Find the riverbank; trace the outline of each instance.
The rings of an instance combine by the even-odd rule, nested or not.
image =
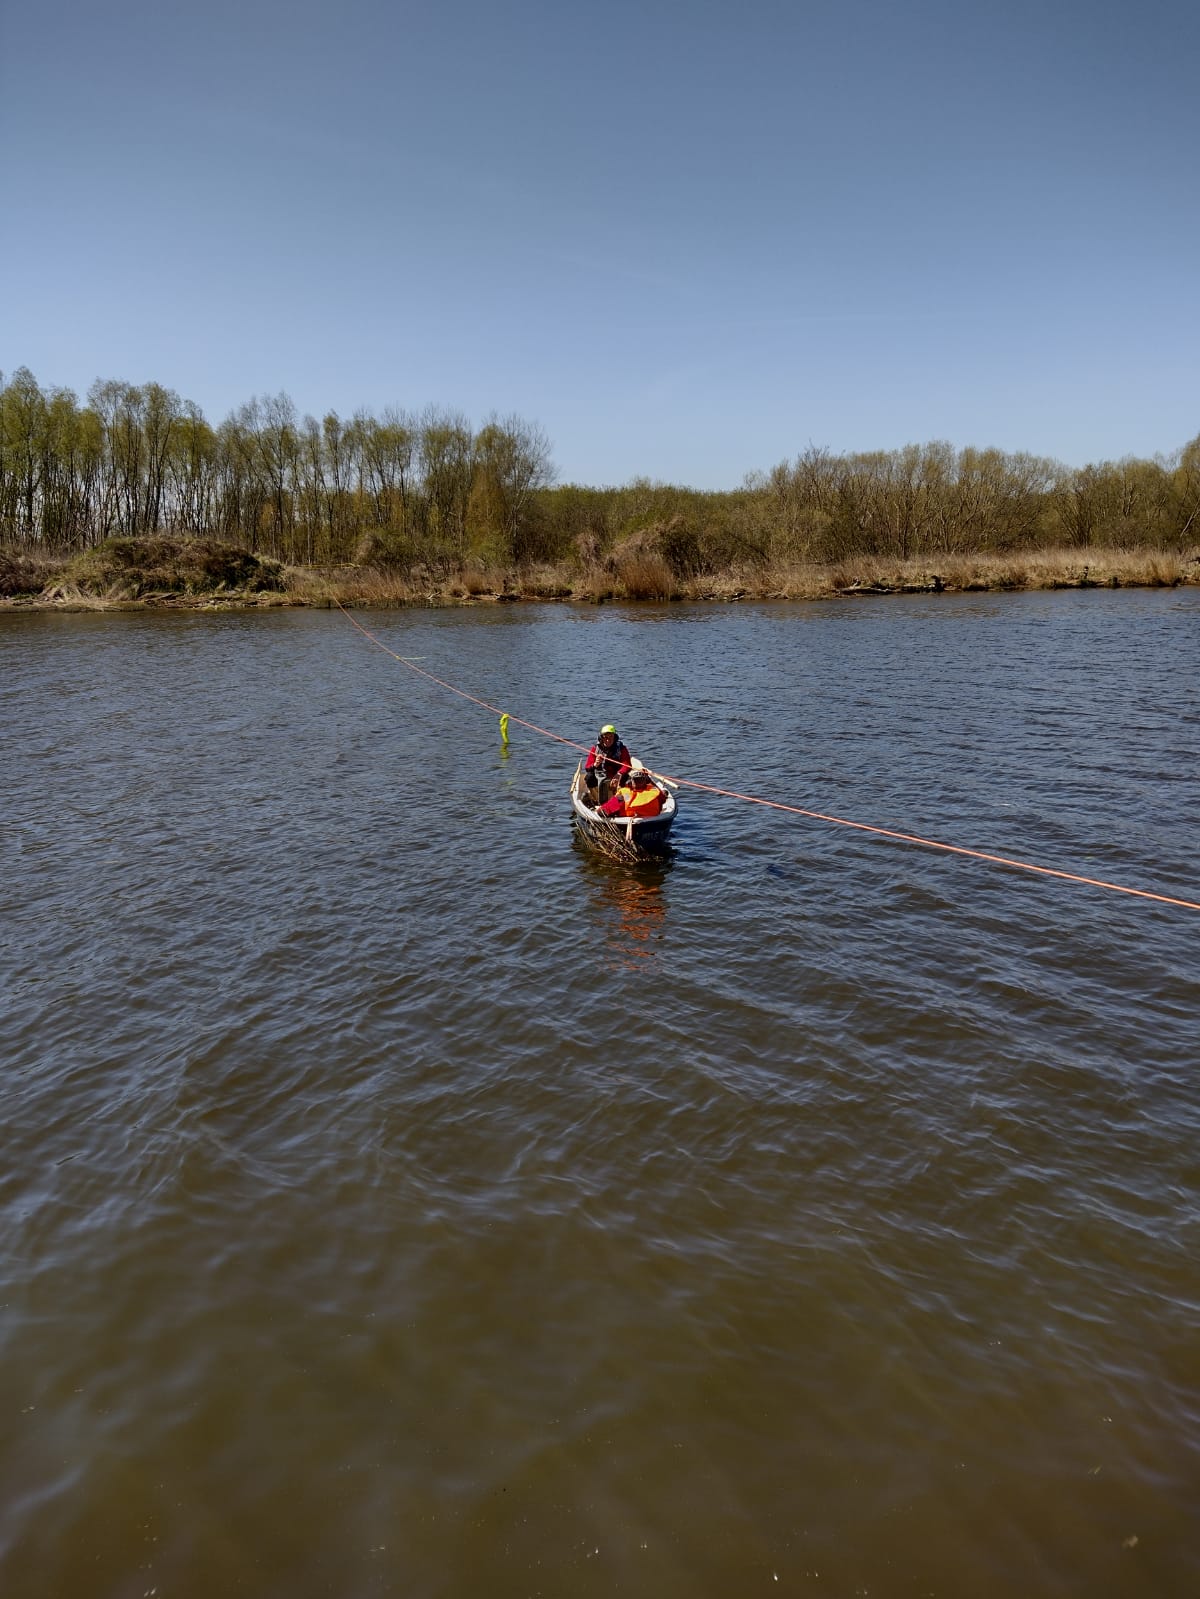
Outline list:
[[[864,595],[1022,591],[1079,588],[1153,588],[1200,584],[1200,550],[1177,553],[1145,548],[1047,550],[915,559],[862,557],[830,565],[797,564],[739,568],[715,574],[680,576],[657,558],[612,558],[586,567],[542,566],[522,570],[474,566],[443,577],[420,568],[404,572],[369,566],[297,567],[214,541],[170,538],[114,539],[81,554],[57,557],[23,550],[0,551],[0,610],[255,609],[286,607],[434,607],[548,601],[576,602],[816,600]]]

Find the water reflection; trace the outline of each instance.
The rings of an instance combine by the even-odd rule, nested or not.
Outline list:
[[[667,902],[665,887],[674,858],[669,854],[632,865],[611,861],[599,854],[577,835],[575,845],[601,918],[606,963],[613,969],[638,969],[659,961],[667,925]]]

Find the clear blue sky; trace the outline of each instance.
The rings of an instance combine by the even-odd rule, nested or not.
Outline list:
[[[390,0],[215,0],[187,7],[159,0],[0,0],[0,370],[29,365],[41,383],[85,392],[95,377],[157,381],[198,403],[214,424],[252,395],[287,391],[303,414],[446,404],[477,422],[514,411],[545,428],[562,481],[621,484],[636,475],[722,489],[815,443],[850,452],[938,439],[1052,456],[1071,464],[1172,451],[1200,432],[1200,7],[1192,0],[821,0],[676,0]]]

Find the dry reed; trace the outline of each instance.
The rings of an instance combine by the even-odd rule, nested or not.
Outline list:
[[[643,544],[625,549],[613,560],[513,568],[477,564],[444,578],[420,567],[404,570],[388,566],[288,567],[209,540],[112,540],[78,556],[61,558],[0,549],[0,604],[98,608],[183,605],[216,608],[281,605],[395,607],[557,600],[585,603],[826,599],[870,594],[983,592],[1091,587],[1159,587],[1200,583],[1200,553],[1163,551],[1144,547],[1022,550],[1003,554],[956,552],[910,560],[881,556],[858,556],[827,565],[791,560],[683,577],[673,573],[668,563]]]

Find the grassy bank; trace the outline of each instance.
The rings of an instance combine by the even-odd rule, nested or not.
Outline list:
[[[442,577],[420,568],[402,572],[374,566],[292,567],[213,540],[156,537],[112,539],[79,554],[57,557],[27,550],[0,550],[0,606],[25,609],[218,608],[343,605],[361,607],[439,606],[556,600],[583,603],[658,601],[814,600],[869,594],[990,592],[1076,588],[1169,587],[1200,583],[1200,550],[1179,554],[1141,548],[1061,549],[914,560],[861,557],[831,565],[771,564],[733,568],[715,575],[681,579],[663,560],[639,553],[582,566],[472,567]]]

